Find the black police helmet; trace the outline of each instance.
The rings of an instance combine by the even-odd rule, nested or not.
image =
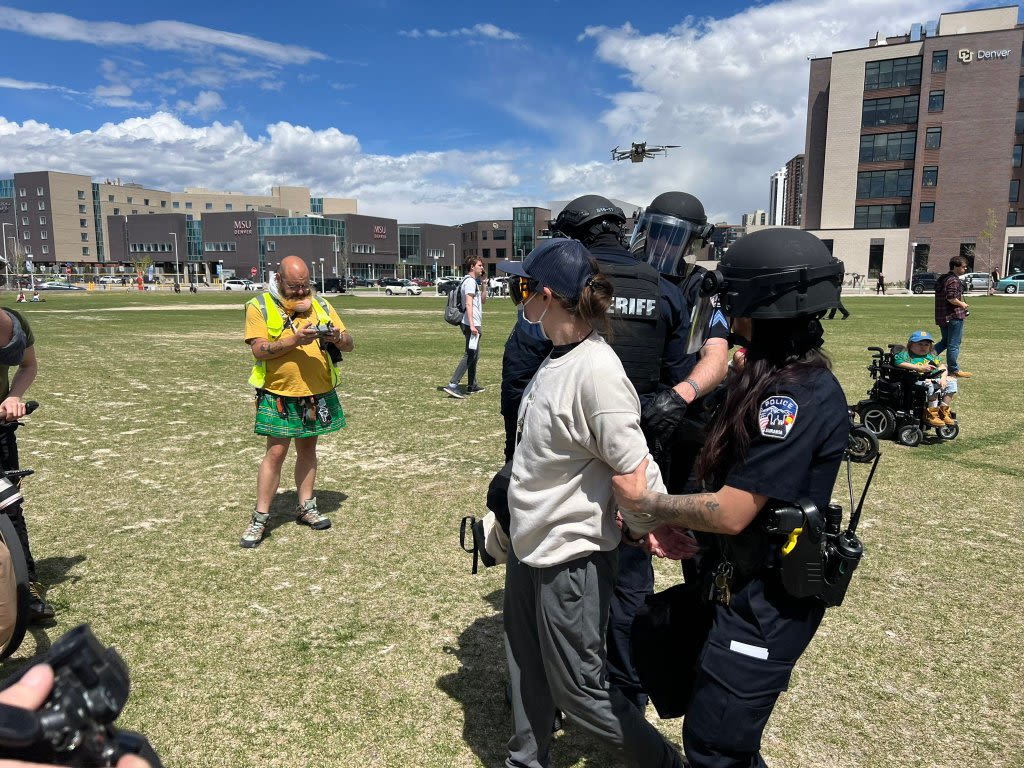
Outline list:
[[[664,215],[687,220],[701,224],[706,224],[707,219],[704,207],[700,200],[691,194],[679,191],[670,191],[658,195],[647,208],[645,212]]]
[[[603,232],[618,234],[626,220],[625,213],[608,199],[598,195],[584,195],[569,202],[557,216],[552,228],[570,238],[586,243],[587,239]],[[598,225],[603,222],[607,222],[603,227]]]
[[[777,228],[761,230],[740,238],[726,251],[717,270],[706,275],[703,293],[719,293],[722,311],[728,316],[758,319],[782,319],[817,315],[839,304],[844,264],[833,256],[819,238],[803,230]]]

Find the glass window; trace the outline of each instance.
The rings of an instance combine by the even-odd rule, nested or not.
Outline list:
[[[24,226],[29,226],[29,217],[25,216],[23,216],[21,222],[23,227]]]
[[[212,210],[213,208],[213,204],[208,202],[206,203],[205,204],[205,210]]]
[[[1019,79],[1018,96],[1019,100],[1024,98],[1024,76],[1021,76]]]
[[[912,131],[897,132],[861,136],[859,162],[870,162],[894,160],[913,160],[915,156],[916,132]]]
[[[935,204],[930,202],[926,203],[921,203],[920,205],[919,222],[924,223],[929,223],[934,221],[934,214]]]
[[[78,190],[77,193],[77,199],[82,200],[86,199],[85,198],[85,194],[84,190]]]
[[[22,235],[24,240],[28,240],[31,239],[31,231],[27,230],[23,231]]]
[[[898,204],[896,205],[884,205],[856,206],[855,211],[854,227],[858,229],[873,228],[904,228],[909,226],[910,204]]]
[[[1009,192],[1009,202],[1018,202],[1020,194],[1020,179],[1014,179],[1010,181]]]
[[[80,205],[78,206],[79,212],[83,214],[87,212],[86,207],[85,205]]]
[[[870,171],[858,173],[857,194],[858,199],[911,196],[912,192],[913,174],[913,169],[902,169],[889,171]]]
[[[40,215],[39,218],[39,224],[44,226],[47,222],[46,216],[44,215]]]
[[[922,187],[934,187],[937,185],[938,171],[938,166],[924,166],[922,174]]]
[[[114,195],[110,194],[109,196],[108,194],[108,202],[114,202]]]
[[[49,246],[45,244],[41,246],[41,250],[42,254],[48,254],[49,252]]]
[[[172,208],[177,210],[180,206],[180,202],[178,201],[172,201]]]
[[[499,260],[505,260],[506,258],[507,249],[503,248],[498,248],[500,249],[496,249],[496,258]]]
[[[46,205],[45,200],[38,200],[38,209],[40,210],[44,210],[46,209]]]
[[[150,200],[148,199],[144,199],[143,203],[145,206],[149,206],[150,204]]]
[[[185,206],[186,210],[188,210],[192,209],[192,202],[188,201],[186,201]]]
[[[27,193],[26,188],[19,188],[19,196],[21,197],[25,197]]]
[[[113,210],[113,215],[119,215],[119,208],[116,208],[116,206]]]
[[[40,239],[44,240],[48,239],[48,231],[43,229],[40,233]]]
[[[225,211],[232,211],[233,209],[233,204],[229,203],[225,203]]]
[[[42,186],[38,186],[37,189],[37,196],[41,196],[44,195],[44,189]]]
[[[496,229],[493,233],[493,240],[503,240],[507,239],[507,229]],[[502,259],[503,257],[498,256]]]
[[[868,279],[877,279],[882,272],[884,252],[884,245],[878,244],[873,244],[869,246]]]
[[[941,51],[933,51],[932,58],[931,73],[939,73],[946,72],[947,68],[947,62],[948,52],[945,50]]]
[[[85,219],[80,219],[80,228],[86,228],[87,226],[87,220]]]
[[[929,96],[928,111],[931,113],[944,111],[944,90],[937,90],[935,91],[930,91]]]
[[[865,100],[862,109],[862,126],[880,126],[892,124],[912,124],[918,122],[919,96],[918,95]]]
[[[165,200],[161,200],[160,203],[160,207],[162,208],[166,208],[167,206],[167,201]]]
[[[865,91],[878,89],[920,85],[921,79],[922,57],[918,56],[869,62],[865,66]]]
[[[81,250],[82,250],[82,255],[85,256],[89,256],[89,247],[87,246],[83,246]]]
[[[86,242],[88,241],[88,233],[86,232],[82,232],[81,234],[80,232],[80,237],[81,241]]]
[[[925,149],[939,149],[941,145],[941,134],[942,130],[939,126],[935,128],[928,128],[926,131]]]
[[[1017,226],[1017,211],[1009,211],[1007,214],[1007,218],[1006,222],[1007,226]]]
[[[133,202],[133,197],[130,196],[126,198],[126,203],[128,204],[132,204]]]
[[[481,238],[482,240],[486,240],[488,239],[488,235],[487,230],[483,230],[482,233]]]
[[[1016,125],[1015,130],[1018,135],[1024,134],[1024,112],[1016,112]]]
[[[1022,152],[1024,152],[1024,145],[1015,145],[1013,151],[1013,167],[1021,167],[1022,163]]]

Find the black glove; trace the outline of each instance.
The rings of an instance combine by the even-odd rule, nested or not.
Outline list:
[[[674,435],[686,412],[687,402],[673,389],[668,389],[659,393],[642,408],[641,417],[641,425],[649,445],[656,445],[663,449],[668,448],[674,441]]]

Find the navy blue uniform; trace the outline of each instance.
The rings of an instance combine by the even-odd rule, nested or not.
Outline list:
[[[760,754],[761,735],[780,693],[788,687],[791,671],[817,630],[825,609],[817,598],[792,598],[782,587],[777,570],[778,544],[763,532],[766,510],[762,511],[746,530],[734,537],[715,536],[719,555],[733,562],[735,571],[730,605],[716,605],[713,626],[699,658],[700,668],[684,724],[684,749],[692,768],[713,768],[765,766]],[[781,384],[762,398],[758,426],[744,461],[724,472],[723,485],[770,497],[765,509],[808,497],[822,510],[826,510],[848,440],[849,420],[845,396],[834,376],[827,369],[804,369],[796,382]]]

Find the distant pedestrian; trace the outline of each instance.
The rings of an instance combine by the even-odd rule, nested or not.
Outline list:
[[[477,380],[477,366],[482,329],[482,309],[487,297],[487,281],[482,279],[484,267],[481,257],[471,256],[465,260],[465,276],[457,289],[461,292],[461,306],[466,307],[460,327],[465,337],[465,352],[452,375],[449,384],[441,389],[450,396],[461,399],[470,394],[483,391]],[[459,383],[463,375],[468,373],[466,393],[459,389]]]
[[[989,295],[993,295],[995,292],[995,287],[999,280],[999,274],[998,269],[993,269],[991,273],[991,279],[988,291]]]
[[[880,293],[885,296],[885,284],[884,275],[880,272],[877,279],[876,290],[876,296]]]

